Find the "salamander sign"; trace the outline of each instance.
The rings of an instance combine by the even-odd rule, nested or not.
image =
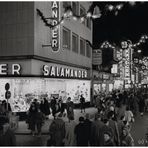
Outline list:
[[[59,44],[60,46],[59,41],[60,41],[59,38],[59,31],[60,31],[58,27],[54,27],[52,31],[52,39],[51,43],[52,51],[57,52],[59,51]],[[53,2],[51,2],[52,16],[53,20],[52,21],[52,25],[54,26],[58,24],[60,16],[59,11],[59,2],[55,1]]]

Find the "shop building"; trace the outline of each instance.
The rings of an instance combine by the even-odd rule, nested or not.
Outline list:
[[[65,103],[67,97],[71,97],[75,103],[79,103],[79,99],[81,94],[85,97],[87,102],[91,102],[90,92],[91,88],[92,62],[92,57],[91,48],[85,40],[92,42],[92,22],[88,19],[82,22],[71,19],[67,19],[62,23],[53,29],[46,26],[37,12],[38,8],[46,18],[55,17],[52,21],[48,20],[51,24],[57,23],[64,13],[65,7],[70,4],[77,15],[81,15],[87,11],[90,5],[90,2],[0,2],[0,17],[2,18],[0,22],[0,93],[0,100],[5,99],[5,84],[8,83],[10,84],[11,97],[9,101],[14,112],[24,112],[28,110],[30,104],[33,99],[39,99],[46,96],[49,100],[53,96],[57,96],[62,98]]]

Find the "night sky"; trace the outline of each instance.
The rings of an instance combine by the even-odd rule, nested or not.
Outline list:
[[[114,43],[119,46],[120,46],[121,41],[130,39],[133,43],[134,43],[138,42],[141,36],[145,34],[148,35],[148,2],[143,2],[145,3],[138,2],[133,6],[132,7],[129,3],[119,2],[94,2],[94,5],[98,5],[102,12],[102,16],[100,18],[93,21],[93,31],[93,44],[95,48],[99,48],[102,42],[106,41],[106,40],[113,44]],[[115,4],[120,4],[122,3],[125,5],[124,6],[119,12],[117,16],[115,16],[114,12],[105,11],[105,8],[106,4],[110,4],[117,5]],[[148,57],[148,39],[147,42],[139,46],[140,50],[141,48],[143,52],[143,55],[147,55]]]

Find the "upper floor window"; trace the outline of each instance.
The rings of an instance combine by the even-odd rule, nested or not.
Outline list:
[[[63,48],[66,49],[70,50],[70,30],[64,27],[63,28]]]
[[[85,56],[85,40],[81,38],[80,39],[80,54]]]
[[[79,2],[72,2],[72,8],[74,15],[79,15]]]
[[[72,51],[76,52],[77,54],[78,52],[78,34],[77,36],[74,32],[72,35]]]
[[[90,45],[86,42],[86,56],[90,58],[91,56],[91,49]]]
[[[71,6],[71,2],[65,1],[67,2],[63,2],[63,8],[65,9],[67,7]]]

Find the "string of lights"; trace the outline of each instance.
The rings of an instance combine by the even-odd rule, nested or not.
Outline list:
[[[78,21],[78,19],[81,23],[85,21],[85,19],[96,19],[101,17],[101,12],[100,12],[97,14],[92,14],[92,13],[89,8],[89,10],[88,10],[86,14],[80,15],[75,15],[73,12],[71,7],[70,6],[66,8],[65,7],[65,11],[63,15],[60,19],[57,24],[53,25],[50,23],[48,23],[49,18],[50,20],[54,20],[53,19],[52,17],[48,18],[45,18],[45,17],[41,11],[42,10],[36,9],[38,14],[41,18],[41,19],[45,24],[45,26],[47,26],[52,29],[55,29],[55,27],[59,26],[59,25],[64,23],[64,21],[68,19],[72,19],[76,21]]]
[[[148,41],[148,36],[146,35],[142,35],[140,39],[137,43],[133,44],[131,43],[130,47],[136,47],[141,45],[142,44],[146,42],[147,39]],[[110,48],[115,49],[116,47],[107,41],[105,41],[101,44],[101,48]]]
[[[85,19],[89,19],[93,20],[96,19],[101,18],[102,14],[101,15],[101,11],[98,12],[98,14],[93,14],[92,11],[93,3],[92,3],[89,8],[86,14],[80,15],[78,15],[74,14],[74,13],[71,6],[67,6],[65,9],[65,11],[63,15],[60,19],[57,24],[53,25],[50,23],[48,23],[48,19],[52,20],[53,19],[52,17],[48,18],[45,17],[41,11],[42,10],[36,9],[38,14],[41,18],[42,20],[45,24],[45,26],[47,26],[52,29],[56,29],[54,28],[58,26],[63,23],[65,23],[63,22],[67,19],[72,19],[76,21],[80,21],[81,23],[85,21]],[[125,6],[126,2],[116,5],[108,4],[105,6],[105,10],[102,11],[105,11],[114,12],[116,17],[118,15],[119,11],[121,11],[124,6]],[[136,2],[135,2],[129,1],[131,2],[127,2],[128,3],[132,6],[135,6],[136,4]],[[94,7],[98,7],[100,11],[99,5]],[[94,11],[94,8],[93,9]]]

